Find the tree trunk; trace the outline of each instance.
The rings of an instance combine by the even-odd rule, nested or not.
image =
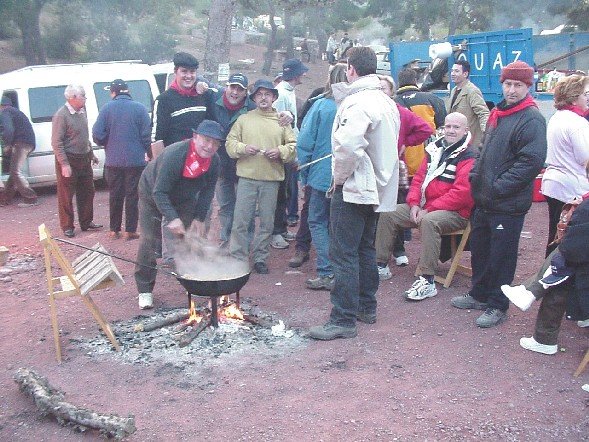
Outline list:
[[[269,22],[271,27],[271,31],[268,39],[267,46],[267,50],[264,56],[264,64],[262,69],[262,73],[267,76],[271,75],[272,64],[274,57],[274,51],[276,48],[276,43],[277,27],[274,21],[275,12],[275,8],[273,2],[269,2]]]
[[[15,20],[22,34],[24,55],[27,65],[46,64],[46,56],[41,37],[39,19],[41,11],[46,0],[32,0],[28,1],[24,1],[17,6],[16,15]]]
[[[204,63],[204,75],[211,80],[217,81],[218,66],[222,63],[228,63],[231,43],[231,22],[236,8],[237,0],[212,0],[209,12],[209,16]]]
[[[285,27],[285,41],[286,59],[290,59],[295,57],[294,50],[293,40],[292,21],[291,14],[292,16],[292,11],[286,10],[285,11],[284,25]]]

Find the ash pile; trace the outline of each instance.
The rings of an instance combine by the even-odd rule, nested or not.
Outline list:
[[[195,374],[195,369],[204,369],[215,366],[240,366],[243,356],[247,359],[252,356],[259,360],[280,358],[299,350],[307,345],[308,340],[300,331],[287,329],[282,321],[270,314],[264,313],[248,299],[243,299],[237,311],[242,314],[242,319],[232,317],[236,309],[235,302],[224,299],[219,306],[219,322],[218,327],[209,326],[210,304],[195,306],[191,309],[162,309],[150,315],[141,315],[121,322],[113,323],[113,330],[121,346],[121,352],[116,352],[103,334],[90,339],[70,338],[70,342],[82,348],[89,358],[111,358],[127,364],[174,366],[188,374]],[[195,316],[201,320],[195,321]],[[232,311],[231,315],[225,311]]]

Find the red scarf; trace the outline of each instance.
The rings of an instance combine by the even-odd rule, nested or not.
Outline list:
[[[222,97],[223,99],[223,103],[224,105],[228,110],[233,112],[238,110],[243,106],[243,102],[239,103],[235,105],[231,104],[227,98],[225,94],[224,93]]]
[[[179,86],[176,79],[175,79],[173,83],[169,86],[169,88],[174,90],[180,94],[180,95],[190,97],[197,96],[196,86],[195,88],[196,82],[195,84],[192,88],[188,89],[184,89]]]
[[[564,107],[559,110],[567,110],[572,112],[582,117],[587,117],[589,114],[589,110],[585,111],[582,110],[579,106],[575,105],[568,105]]]
[[[211,162],[211,158],[203,158],[199,156],[196,150],[196,145],[194,139],[190,139],[190,145],[189,150],[187,154],[183,170],[183,177],[185,178],[194,179],[198,177],[207,172],[210,166]]]
[[[497,107],[493,108],[490,113],[488,120],[487,125],[493,128],[497,126],[499,118],[502,118],[511,115],[524,109],[528,107],[537,107],[537,105],[534,101],[531,95],[528,94],[520,103],[508,109],[502,110]]]

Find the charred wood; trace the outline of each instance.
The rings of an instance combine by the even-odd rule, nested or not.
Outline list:
[[[123,417],[113,414],[104,414],[78,407],[64,400],[64,393],[51,386],[46,378],[27,368],[19,368],[14,377],[15,382],[19,385],[20,390],[32,397],[37,407],[43,415],[50,415],[55,417],[59,423],[63,425],[68,424],[73,425],[82,431],[88,428],[97,429],[105,436],[111,438],[121,439],[130,435],[136,431],[134,416]]]
[[[188,319],[188,314],[185,310],[184,312],[177,312],[165,317],[166,318],[157,319],[147,323],[140,323],[135,326],[134,329],[135,332],[148,332],[167,326],[174,324],[183,320]]]
[[[244,321],[251,323],[251,324],[266,328],[271,328],[273,324],[271,322],[253,315],[243,314],[243,317]]]
[[[178,340],[179,347],[185,347],[189,345],[209,324],[207,320],[202,320],[201,322],[193,326],[192,330],[190,330],[179,337]]]

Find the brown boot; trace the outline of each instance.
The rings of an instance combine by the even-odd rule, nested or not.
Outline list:
[[[309,260],[309,254],[300,250],[296,250],[295,255],[294,257],[290,259],[288,265],[292,268],[296,268],[300,267],[303,263]]]

